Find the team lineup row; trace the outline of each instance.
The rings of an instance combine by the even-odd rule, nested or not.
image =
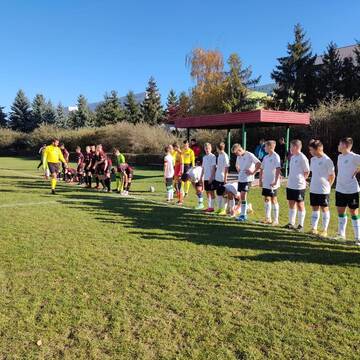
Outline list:
[[[246,221],[249,210],[248,193],[255,178],[255,174],[259,172],[259,185],[262,189],[262,194],[264,198],[265,216],[264,223],[279,226],[279,206],[277,198],[277,193],[281,183],[281,163],[279,155],[275,151],[276,141],[270,140],[265,143],[266,156],[261,161],[252,153],[243,149],[240,144],[233,144],[232,153],[236,155],[237,182],[228,182],[228,177],[230,164],[229,157],[225,150],[225,143],[220,143],[217,147],[217,156],[212,153],[212,146],[208,142],[204,146],[205,154],[201,162],[196,160],[186,140],[182,150],[177,144],[169,145],[165,148],[164,167],[164,177],[167,193],[167,201],[173,201],[175,191],[178,201],[181,206],[192,182],[199,200],[196,209],[204,209],[203,191],[207,198],[207,205],[206,212],[215,212],[215,192],[217,196],[217,208],[216,213],[220,215],[229,215],[242,222]],[[304,200],[308,177],[310,177],[310,204],[312,208],[311,221],[311,234],[327,237],[330,220],[329,204],[331,190],[336,178],[335,198],[338,215],[338,230],[337,239],[346,240],[347,214],[347,207],[350,212],[356,245],[360,245],[360,218],[358,213],[360,188],[356,176],[360,169],[360,155],[352,153],[353,142],[352,138],[342,138],[338,144],[337,177],[335,173],[335,167],[333,162],[324,152],[323,145],[320,140],[312,140],[309,144],[310,162],[302,151],[302,143],[299,139],[291,141],[290,151],[289,172],[286,189],[289,221],[285,228],[303,231],[306,213]],[[322,230],[317,231],[322,212]]]

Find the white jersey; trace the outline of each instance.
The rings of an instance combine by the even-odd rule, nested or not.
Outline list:
[[[243,155],[239,156],[237,156],[236,165],[239,169],[238,178],[238,182],[252,182],[254,179],[254,175],[249,175],[245,172],[249,171],[247,170],[254,171],[257,163],[260,163],[260,160],[256,158],[256,156],[250,152],[246,151],[245,151]]]
[[[310,192],[316,194],[329,194],[331,191],[331,186],[328,180],[329,176],[335,174],[334,165],[332,160],[328,156],[324,154],[323,156],[319,157],[312,157],[310,161],[310,170],[312,174],[311,177],[310,188]]]
[[[187,173],[189,177],[191,182],[196,183],[200,181],[201,179],[202,171],[202,167],[200,166],[194,166],[196,167],[192,167]]]
[[[274,183],[276,176],[276,170],[281,167],[281,161],[279,156],[275,151],[274,153],[270,155],[271,154],[266,155],[263,159],[261,169],[262,167],[263,172],[262,173],[262,178],[263,188],[268,189],[272,189],[274,190],[279,188],[280,186],[280,175],[275,186],[271,186],[272,183]]]
[[[224,152],[219,154],[217,160],[217,164],[215,176],[215,180],[219,182],[224,182],[225,178],[225,171],[227,167],[228,169],[230,165],[229,156]]]
[[[204,177],[204,181],[208,181],[211,177],[213,168],[216,167],[216,157],[214,154],[210,153],[210,154],[204,156],[202,162],[203,171]]]
[[[229,192],[236,196],[238,193],[239,195],[238,188],[238,183],[236,182],[230,182],[232,183],[228,183],[224,185],[225,191],[228,192]]]
[[[289,170],[288,181],[287,188],[297,190],[302,190],[306,189],[306,181],[304,173],[310,171],[309,162],[306,156],[301,152],[299,154],[291,156],[290,161]]]
[[[170,154],[169,154],[165,156],[164,161],[164,163],[168,166],[166,166],[164,174],[165,178],[172,178],[174,175],[174,160],[172,155]]]
[[[336,191],[346,194],[351,194],[359,192],[360,190],[358,182],[354,174],[360,166],[360,155],[351,152],[347,154],[339,154],[337,164],[338,172],[336,186]]]

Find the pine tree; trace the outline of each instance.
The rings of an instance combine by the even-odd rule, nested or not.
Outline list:
[[[321,101],[323,99],[328,100],[339,97],[341,93],[342,62],[340,58],[339,52],[335,43],[331,42],[328,46],[327,49],[322,58],[323,62],[320,66],[319,74],[320,78],[319,82],[320,86],[319,92]]]
[[[153,125],[162,123],[164,119],[163,108],[161,104],[161,98],[154,78],[152,76],[149,80],[148,85],[146,89],[146,93],[145,98],[141,106],[142,114],[144,122],[149,123],[147,124]]]
[[[55,124],[56,122],[57,114],[55,109],[51,101],[49,99],[46,104],[44,115],[44,123],[47,124]]]
[[[342,96],[346,99],[355,99],[360,97],[360,92],[356,76],[356,66],[355,66],[352,58],[347,57],[343,59],[341,69],[341,75],[340,92]]]
[[[125,117],[126,121],[127,121],[134,124],[139,122],[142,121],[142,115],[140,106],[136,100],[135,95],[133,91],[129,91],[126,96],[125,103],[124,101],[125,113]]]
[[[25,132],[29,132],[33,130],[37,125],[33,122],[30,103],[24,92],[21,90],[19,90],[11,107],[10,118],[10,126],[13,130],[17,130]]]
[[[357,45],[354,51],[355,55],[355,65],[354,80],[356,84],[356,87],[357,91],[355,92],[353,97],[356,98],[360,98],[360,42],[357,42]]]
[[[8,126],[7,115],[3,110],[4,110],[4,107],[0,106],[0,127],[3,128],[7,127]]]
[[[65,112],[64,108],[60,102],[56,108],[56,118],[55,125],[60,128],[69,128],[69,124],[68,117]]]
[[[242,69],[242,63],[240,57],[235,53],[230,55],[228,60],[229,70],[226,74],[224,85],[225,89],[224,94],[223,106],[225,112],[234,112],[244,110],[248,110],[256,108],[256,101],[249,98],[250,92],[248,88],[257,84],[260,80],[260,78],[252,79],[252,71],[250,67]]]
[[[95,126],[104,126],[109,124],[113,124],[125,120],[125,113],[117,93],[115,90],[112,90],[110,95],[106,93],[104,96],[104,101],[98,105],[95,111]]]
[[[271,74],[272,79],[275,80],[277,86],[274,91],[274,102],[279,109],[285,110],[290,109],[300,111],[305,111],[317,103],[316,79],[316,70],[314,64],[316,57],[312,55],[310,40],[305,39],[306,34],[300,24],[296,24],[294,31],[295,38],[294,42],[287,45],[287,57],[278,58],[279,65],[277,65],[275,70]]]
[[[41,94],[36,94],[32,102],[32,118],[34,123],[37,127],[45,122],[44,114],[45,116],[46,108],[46,104],[45,97]]]
[[[74,111],[70,113],[70,120],[72,128],[77,128],[93,126],[93,115],[89,109],[87,100],[84,95],[79,95],[77,103],[77,110]]]
[[[177,117],[177,113],[179,105],[179,101],[175,91],[172,88],[169,92],[167,99],[165,115],[168,122],[170,122]]]

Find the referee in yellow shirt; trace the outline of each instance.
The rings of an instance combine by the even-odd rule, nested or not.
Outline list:
[[[55,190],[57,181],[57,177],[60,169],[59,166],[61,161],[63,163],[65,168],[67,168],[67,165],[60,148],[59,147],[59,139],[53,139],[52,144],[46,147],[43,153],[43,166],[45,171],[48,166],[51,176],[51,193],[55,195]]]
[[[194,152],[190,147],[189,141],[187,140],[186,140],[182,143],[184,144],[182,154],[183,161],[184,167],[184,171],[182,175],[182,187],[184,190],[184,196],[187,196],[191,183],[188,175],[188,171],[193,167],[195,166],[195,156]]]

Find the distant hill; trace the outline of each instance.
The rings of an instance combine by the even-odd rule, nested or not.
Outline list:
[[[145,98],[145,92],[141,92],[143,93],[138,93],[134,95],[137,102],[138,103],[142,103]],[[91,111],[94,111],[99,104],[101,104],[101,101],[97,102],[91,103],[89,103],[89,107]],[[77,110],[77,106],[75,105],[71,106],[69,106],[64,109],[70,112]],[[126,100],[126,96],[124,96],[120,98],[120,101],[123,106]]]

